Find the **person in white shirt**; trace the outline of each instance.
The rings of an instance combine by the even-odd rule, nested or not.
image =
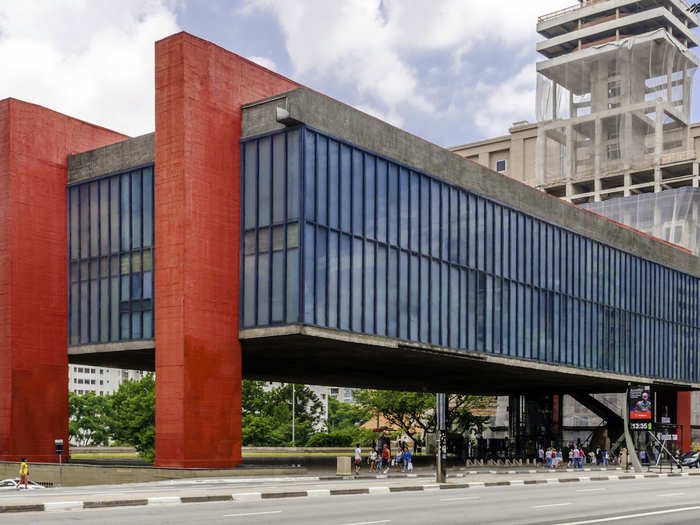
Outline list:
[[[358,443],[356,444],[355,455],[355,474],[359,474],[362,459],[361,455],[361,451],[360,444]]]

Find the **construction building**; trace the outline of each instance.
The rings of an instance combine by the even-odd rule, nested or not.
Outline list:
[[[700,209],[700,123],[690,123],[692,80],[699,61],[690,50],[698,45],[698,36],[690,30],[699,26],[697,17],[683,0],[591,0],[539,17],[536,31],[544,38],[536,47],[545,59],[537,63],[536,122],[515,121],[508,135],[450,148],[458,154],[561,199],[700,254],[700,231],[697,226]],[[578,438],[600,424],[600,419],[567,395],[562,402],[564,437]],[[692,394],[693,440],[700,425],[700,395]],[[624,399],[618,395],[598,395],[599,400],[620,414]]]

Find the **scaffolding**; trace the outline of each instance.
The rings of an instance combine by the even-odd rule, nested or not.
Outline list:
[[[574,51],[538,63],[537,102],[538,136],[536,162],[538,184],[542,186],[598,177],[617,172],[621,173],[658,166],[666,159],[695,157],[689,134],[690,102],[693,78],[698,59],[670,33],[660,28],[646,33],[581,47]]]

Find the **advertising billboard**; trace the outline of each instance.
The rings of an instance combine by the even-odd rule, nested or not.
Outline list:
[[[630,421],[653,421],[652,412],[652,393],[650,385],[632,385],[628,391],[629,416]]]

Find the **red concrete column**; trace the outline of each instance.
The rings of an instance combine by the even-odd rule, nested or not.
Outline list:
[[[681,441],[679,445],[682,451],[686,452],[690,450],[691,444],[691,393],[687,391],[677,393],[677,406],[676,423],[681,426],[682,430]]]
[[[230,467],[241,463],[241,350],[238,338],[240,215],[240,140],[242,104],[299,87],[295,83],[215,45],[185,33],[179,33],[156,43],[156,88],[155,271],[156,403],[156,465],[180,467]]]
[[[0,460],[14,461],[26,455],[30,461],[56,461],[53,439],[64,439],[66,456],[68,437],[67,280],[67,227],[66,192],[68,155],[123,140],[125,136],[60,114],[42,107],[12,99],[0,100]]]

